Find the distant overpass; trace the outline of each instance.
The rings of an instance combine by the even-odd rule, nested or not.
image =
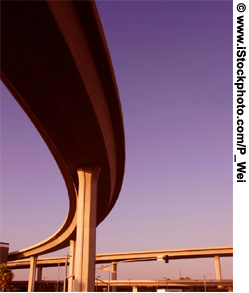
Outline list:
[[[157,280],[159,281],[153,280],[120,280],[110,281],[110,286],[119,286],[132,287],[134,292],[137,286],[138,287],[189,287],[204,286],[204,280],[202,279],[194,280]],[[232,288],[233,286],[233,280],[231,279],[222,280],[208,279],[209,280],[205,280],[205,285],[208,287],[215,287],[219,286]],[[98,282],[98,286],[106,286],[106,283],[108,283],[108,280],[103,280],[104,283],[100,282]],[[97,282],[95,280],[95,286]]]
[[[233,256],[233,246],[223,246],[221,247],[213,247],[195,248],[173,249],[156,250],[146,251],[127,252],[113,253],[107,253],[97,254],[95,260],[95,264],[106,264],[110,263],[112,267],[112,275],[111,286],[113,286],[113,291],[116,291],[116,286],[124,286],[126,285],[117,280],[117,264],[124,262],[151,261],[159,260],[163,260],[163,256],[167,255],[168,260],[180,259],[199,258],[203,258],[214,257],[215,266],[216,274],[216,280],[218,285],[221,286],[219,282],[223,282],[221,275],[220,257],[229,257]],[[58,257],[41,258],[37,259],[38,274],[38,283],[42,281],[42,268],[47,267],[65,266],[66,262],[66,256]],[[9,268],[14,269],[30,268],[30,260],[24,259],[23,260],[9,261],[7,264]],[[67,265],[70,265],[70,259],[71,258],[67,258]],[[232,281],[227,285],[230,289],[232,286]],[[144,286],[144,285],[133,284],[133,287],[140,286]],[[191,281],[196,285],[196,281]],[[148,282],[155,282],[153,281],[145,281]],[[147,286],[152,286],[148,284]]]
[[[178,288],[185,289],[190,289],[197,288],[201,289],[205,286],[209,290],[216,287],[226,289],[230,292],[233,292],[233,279],[220,280],[216,280],[212,279],[205,280],[205,285],[203,279],[195,279],[193,280],[157,280],[159,281],[153,280],[111,280],[109,285],[112,289],[112,293],[114,288],[121,287],[123,290],[136,292],[140,291],[155,292],[157,288],[162,290],[163,289],[170,288],[174,289]],[[63,284],[63,281],[49,280],[45,280],[36,283],[36,288],[39,289],[46,287],[47,288],[54,288],[55,285],[62,288]],[[95,287],[108,287],[108,280],[95,279]],[[13,285],[18,286],[22,285],[27,286],[28,281],[13,281]]]
[[[117,291],[117,286],[127,286],[127,280],[121,281],[117,279],[117,264],[124,262],[151,261],[162,260],[167,255],[168,260],[182,259],[214,257],[216,276],[216,280],[206,280],[206,286],[225,286],[232,292],[233,280],[222,280],[220,261],[220,257],[229,257],[233,256],[233,246],[223,246],[221,247],[188,248],[180,249],[169,249],[145,251],[111,253],[107,253],[97,254],[95,260],[95,264],[111,264],[112,270],[112,279],[109,285],[113,287],[112,291]],[[70,258],[63,256],[61,257],[55,257],[41,258],[37,259],[38,279],[37,278],[38,284],[42,284],[42,269],[45,267],[65,266],[66,262],[70,267],[70,259],[74,259],[74,257]],[[180,286],[203,286],[203,281],[197,280],[179,280],[175,281],[167,280],[167,286],[178,286],[180,281]],[[23,260],[9,261],[7,264],[10,269],[19,269],[30,268],[30,260],[24,259]],[[137,291],[137,286],[155,286],[155,281],[151,280],[145,281],[138,281],[130,280],[129,286],[132,286],[133,291]],[[158,280],[157,285],[164,286],[162,280]],[[99,286],[103,286],[106,285],[106,280],[103,284],[99,280]]]
[[[220,257],[225,257],[233,256],[233,246],[225,246],[223,247],[218,247],[196,248],[179,249],[157,250],[150,251],[130,252],[119,253],[99,254],[96,255],[96,263],[103,263],[116,262],[128,260],[139,261],[148,261],[159,260],[167,254],[169,260],[179,259],[198,258],[203,258],[219,256]]]
[[[135,261],[150,261],[161,260],[166,255],[168,255],[168,259],[171,260],[181,259],[198,258],[223,257],[233,257],[233,246],[225,246],[223,247],[216,247],[198,248],[176,249],[146,251],[128,252],[114,253],[96,254],[96,264],[100,264],[118,262]],[[64,266],[67,257],[63,256],[61,257],[38,258],[37,263],[37,267],[54,267],[59,265]],[[8,267],[13,269],[30,268],[30,259],[21,259],[23,260],[11,261],[8,262]],[[68,265],[70,262],[70,257],[68,260]]]

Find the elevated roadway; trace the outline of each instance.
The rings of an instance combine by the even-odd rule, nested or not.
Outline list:
[[[76,263],[74,264],[77,284],[76,291],[92,289],[84,287],[82,281],[89,278],[88,272],[94,269],[96,234],[96,226],[104,220],[113,207],[119,195],[123,181],[125,161],[125,146],[123,121],[121,107],[115,78],[110,56],[102,27],[94,1],[1,1],[1,79],[30,119],[47,145],[56,162],[65,182],[68,191],[69,203],[68,213],[62,226],[52,235],[43,241],[32,246],[9,253],[7,260],[11,261],[31,257],[31,271],[30,280],[34,281],[34,273],[36,265],[37,256],[58,250],[71,245],[76,251]],[[90,279],[93,287],[95,279]]]
[[[196,248],[177,249],[159,250],[150,251],[130,252],[119,253],[99,254],[96,255],[96,263],[103,263],[116,262],[128,260],[139,261],[146,261],[161,260],[166,255],[168,256],[168,260],[180,259],[197,258],[202,258],[220,256],[233,256],[233,246],[225,246],[223,247],[218,247]]]
[[[183,289],[184,291],[193,292],[191,289],[199,292],[205,288],[207,292],[213,291],[217,291],[217,286],[219,289],[219,291],[224,291],[233,292],[233,280],[228,279],[226,280],[215,280],[211,279],[205,280],[205,285],[203,280],[166,280],[168,281],[162,280],[119,280],[113,281],[96,279],[95,282],[96,292],[98,287],[102,287],[101,291],[105,287],[111,286],[111,291],[114,292],[113,289],[118,287],[122,287],[118,290],[125,292],[133,291],[134,292],[153,292],[157,291],[157,288],[161,290],[170,289]],[[63,281],[49,280],[45,280],[36,282],[36,287],[40,292],[42,288],[53,290],[55,286],[62,289],[63,285]],[[28,281],[12,281],[15,287],[22,287],[27,286]]]
[[[111,264],[112,270],[112,281],[114,282],[112,286],[116,287],[115,282],[117,279],[117,265],[123,262],[152,261],[161,261],[166,255],[169,262],[170,261],[178,259],[203,258],[208,258],[213,257],[215,263],[216,277],[217,281],[222,280],[222,274],[220,262],[220,257],[233,257],[233,246],[225,246],[223,247],[192,248],[182,249],[178,249],[158,250],[150,251],[128,252],[119,253],[97,254],[95,261],[96,264]],[[38,258],[37,263],[38,270],[40,277],[39,279],[42,280],[42,267],[53,267],[69,265],[69,267],[72,258],[68,258],[64,256],[62,257]],[[10,261],[7,264],[9,268],[13,269],[30,268],[30,261],[25,259],[22,260]]]
[[[28,248],[9,253],[9,260],[16,260],[36,254],[42,254],[54,251],[68,246],[70,238],[75,240],[77,195],[79,184],[77,170],[83,166],[101,166],[98,182],[96,226],[103,221],[114,205],[117,199],[121,188],[124,172],[125,153],[123,121],[120,102],[112,64],[97,10],[93,1],[5,1],[1,3],[2,8],[1,31],[1,79],[33,123],[46,143],[58,165],[66,184],[69,198],[69,211],[64,223],[59,230],[49,238],[40,243]]]
[[[197,287],[204,287],[204,279],[195,279],[193,280],[157,280],[159,281],[153,280],[110,280],[110,286],[113,287],[117,287],[117,286],[125,288],[127,293],[129,291],[138,292],[138,286],[140,290],[139,289],[140,293],[145,286],[148,292],[154,292],[157,287],[161,289],[164,288],[173,288],[178,287],[176,288]],[[212,279],[205,280],[205,284],[206,288],[222,286],[222,288],[226,287],[229,291],[227,292],[232,292],[233,284],[233,280],[231,279],[218,280]],[[46,286],[50,285],[48,284],[55,285],[59,282],[55,280],[44,280],[36,283],[37,286],[41,285]],[[103,280],[97,279],[99,280],[95,280],[95,287],[107,287],[109,280]],[[27,281],[12,281],[14,285],[27,285]],[[62,287],[63,281],[59,281]],[[147,289],[151,288],[151,290]]]
[[[110,286],[115,286],[136,287],[140,286],[147,287],[173,287],[177,286],[182,287],[190,287],[202,286],[204,285],[204,280],[197,279],[195,280],[157,280],[159,281],[153,280],[114,280],[116,281],[111,280],[110,282]],[[207,286],[214,287],[221,286],[232,287],[233,285],[233,280],[229,279],[223,280],[207,279],[209,280],[205,280],[205,285]],[[107,283],[108,285],[108,280],[103,280],[104,283],[100,282],[98,282],[98,286],[106,286]],[[97,283],[96,281],[95,284]]]
[[[166,255],[168,255],[169,260],[183,259],[196,258],[208,258],[217,256],[222,257],[233,257],[233,246],[226,246],[224,247],[218,247],[196,248],[180,249],[158,250],[151,251],[129,252],[115,253],[101,254],[97,254],[95,264],[103,264],[116,262],[137,261],[150,261],[161,260]],[[37,261],[37,266],[44,267],[54,267],[59,265],[64,267],[66,260],[66,256],[60,257],[39,258]],[[24,260],[10,261],[7,264],[9,268],[13,269],[30,268],[30,260],[22,259]],[[68,258],[68,265],[70,262],[70,258]]]

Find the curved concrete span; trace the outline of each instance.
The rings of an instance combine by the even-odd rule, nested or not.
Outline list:
[[[79,177],[83,180],[83,192],[88,180],[86,174],[90,174],[90,194],[96,193],[96,219],[88,225],[97,226],[108,215],[115,203],[120,192],[124,174],[125,156],[124,127],[120,102],[112,64],[101,24],[94,1],[2,1],[1,74],[1,79],[33,123],[46,143],[59,167],[67,187],[69,199],[69,209],[68,214],[60,229],[47,239],[33,246],[9,254],[9,261],[51,252],[68,246],[71,240],[76,240],[77,218],[77,207],[79,203]],[[84,197],[82,203],[87,206]]]

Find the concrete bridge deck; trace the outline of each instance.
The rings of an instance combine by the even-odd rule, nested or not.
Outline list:
[[[102,222],[112,209],[119,195],[123,181],[125,162],[125,146],[123,120],[118,91],[110,56],[98,12],[94,1],[46,1],[1,1],[1,79],[5,85],[30,119],[47,145],[56,162],[65,182],[69,199],[69,209],[64,221],[59,229],[52,235],[43,241],[32,246],[9,253],[8,260],[15,260],[31,257],[29,291],[34,291],[34,279],[37,257],[69,246],[73,247],[76,255],[75,262],[70,268],[75,274],[75,281],[70,285],[71,291],[74,282],[74,291],[91,291],[94,287],[94,272],[96,248],[96,227]]]
[[[15,260],[51,252],[69,246],[71,240],[76,240],[77,210],[79,183],[78,170],[83,167],[91,169],[94,165],[100,169],[96,187],[97,191],[96,226],[101,223],[111,210],[119,196],[124,174],[125,154],[124,131],[121,107],[114,73],[110,56],[102,27],[94,1],[3,1],[1,7],[1,79],[30,119],[44,140],[53,156],[64,179],[68,191],[69,203],[69,210],[61,227],[49,238],[33,246],[9,253],[9,260]]]
[[[168,255],[169,260],[181,259],[196,258],[208,258],[217,256],[222,257],[233,257],[233,246],[226,246],[224,247],[217,247],[197,248],[179,249],[159,250],[149,251],[131,252],[115,253],[101,254],[97,254],[95,263],[98,264],[127,261],[154,261],[162,258],[163,256]],[[64,267],[66,260],[66,256],[60,257],[38,258],[37,263],[37,267],[54,267],[59,265]],[[23,260],[11,261],[7,263],[8,267],[12,269],[29,268],[30,266],[30,260],[24,259]],[[70,262],[70,258],[68,258],[68,265]]]
[[[187,280],[157,280],[114,280],[101,280],[97,279],[99,280],[95,280],[95,289],[97,293],[97,288],[102,291],[101,287],[108,287],[108,282],[112,292],[117,292],[119,291],[124,292],[124,290],[127,292],[131,291],[136,292],[140,291],[147,292],[154,292],[158,289],[173,288],[178,288],[184,289],[189,291],[189,288],[195,288],[200,289],[204,287],[209,291],[216,287],[220,288],[225,289],[229,292],[233,292],[233,280],[229,279],[223,280],[217,280],[211,279],[205,280],[205,285],[203,279]],[[63,285],[63,281],[49,280],[44,280],[42,281],[36,282],[36,288],[42,290],[50,288],[53,289],[58,286],[62,289]],[[27,286],[28,281],[13,281],[13,286]],[[115,288],[115,291],[112,290]]]

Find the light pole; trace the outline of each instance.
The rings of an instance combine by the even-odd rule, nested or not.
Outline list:
[[[180,271],[180,280],[181,278],[181,269],[185,268],[186,267],[181,267],[179,271]]]
[[[60,263],[60,256],[59,259],[58,264],[58,268],[57,281],[57,292],[59,292],[59,277]]]
[[[205,276],[208,275],[213,275],[210,273],[206,274],[204,276],[204,289],[206,293],[206,287]]]
[[[164,277],[163,279],[165,279],[167,283],[167,290],[168,288],[168,278]]]
[[[106,265],[108,266],[101,266],[101,270],[104,271],[108,271],[108,292],[110,292],[110,272],[111,268],[106,267],[111,265]]]
[[[134,279],[127,279],[129,282],[129,291],[130,289],[130,281]]]
[[[161,267],[157,269],[156,270],[156,277],[157,289],[158,287],[158,269],[165,268],[169,267],[167,266],[163,266],[165,267]]]
[[[66,292],[66,288],[67,274],[67,269],[68,255],[69,257],[68,253],[66,254],[65,267],[64,282],[63,288],[63,292]]]

